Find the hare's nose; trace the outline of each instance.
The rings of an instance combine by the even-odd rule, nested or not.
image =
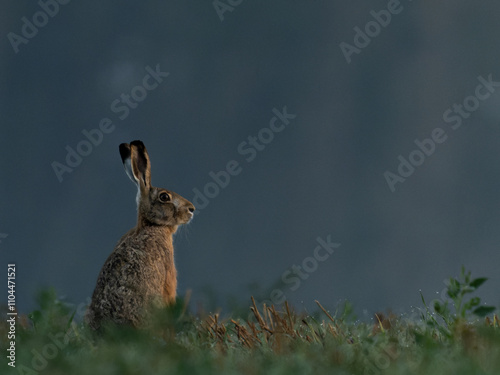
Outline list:
[[[190,207],[188,208],[189,212],[193,213],[195,211],[195,207],[193,206],[194,207]]]

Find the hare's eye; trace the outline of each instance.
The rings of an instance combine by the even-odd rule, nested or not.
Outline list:
[[[159,195],[159,197],[160,201],[165,202],[163,203],[168,202],[171,200],[171,199],[168,193],[164,192]]]

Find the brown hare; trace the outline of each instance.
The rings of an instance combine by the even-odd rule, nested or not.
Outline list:
[[[138,187],[137,198],[138,218],[136,227],[127,232],[120,240],[100,271],[90,305],[84,319],[92,329],[99,330],[104,322],[129,325],[136,327],[142,326],[149,309],[152,305],[161,306],[173,303],[176,297],[177,275],[174,260],[173,235],[179,225],[187,223],[192,219],[195,208],[193,204],[174,192],[161,188],[153,187],[151,183],[150,160],[144,144],[140,141],[134,141],[129,144],[123,143],[118,147],[127,174]]]

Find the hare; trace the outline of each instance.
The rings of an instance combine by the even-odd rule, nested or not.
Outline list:
[[[179,225],[188,223],[192,219],[195,208],[191,202],[171,191],[151,186],[150,160],[143,142],[137,141],[120,144],[119,149],[126,173],[137,186],[137,196],[138,218],[136,227],[127,232],[120,240],[104,264],[99,274],[91,302],[86,313],[85,320],[93,330],[99,330],[105,322],[129,325],[136,327],[142,326],[151,304],[161,306],[175,303],[177,282],[177,274],[174,262],[173,236]]]

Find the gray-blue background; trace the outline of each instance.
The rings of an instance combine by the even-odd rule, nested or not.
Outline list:
[[[235,159],[243,169],[176,238],[176,261],[179,273],[179,293],[193,289],[194,307],[215,297],[215,305],[225,305],[230,296],[247,305],[251,292],[267,299],[271,288],[279,288],[297,308],[313,308],[315,298],[331,309],[347,298],[361,311],[370,313],[388,308],[405,311],[420,303],[419,289],[431,300],[444,288],[443,279],[456,274],[463,263],[477,276],[491,277],[481,295],[488,303],[498,305],[500,224],[500,88],[478,104],[456,131],[443,118],[443,113],[476,92],[479,76],[500,81],[499,4],[468,1],[419,2],[401,1],[391,19],[348,63],[339,45],[344,42],[354,45],[355,27],[377,31],[372,13],[388,8],[388,1],[243,1],[219,17],[211,1],[112,1],[86,2],[74,0],[60,7],[26,44],[19,44],[17,54],[8,36],[22,35],[23,19],[45,21],[36,2],[4,1],[0,7],[0,125],[1,155],[0,264],[17,263],[17,305],[25,311],[34,308],[35,290],[49,285],[77,304],[91,295],[100,268],[120,236],[135,224],[135,190],[123,171],[118,151],[119,143],[142,139],[151,156],[153,184],[173,190],[190,200],[212,180],[208,173],[223,170],[228,162]],[[399,154],[407,159],[416,146],[413,141],[426,139],[439,126],[449,137],[392,193],[383,175],[386,171],[397,173]],[[110,118],[114,126],[71,173],[64,173],[60,183],[51,163],[65,163],[67,145],[74,149],[103,118]],[[293,292],[288,284],[275,284],[287,270],[314,255],[318,237],[342,244]],[[111,103],[141,84],[148,66],[156,67],[171,74],[122,120],[111,109]],[[269,125],[274,109],[284,108],[297,117],[248,163],[237,146]]]

